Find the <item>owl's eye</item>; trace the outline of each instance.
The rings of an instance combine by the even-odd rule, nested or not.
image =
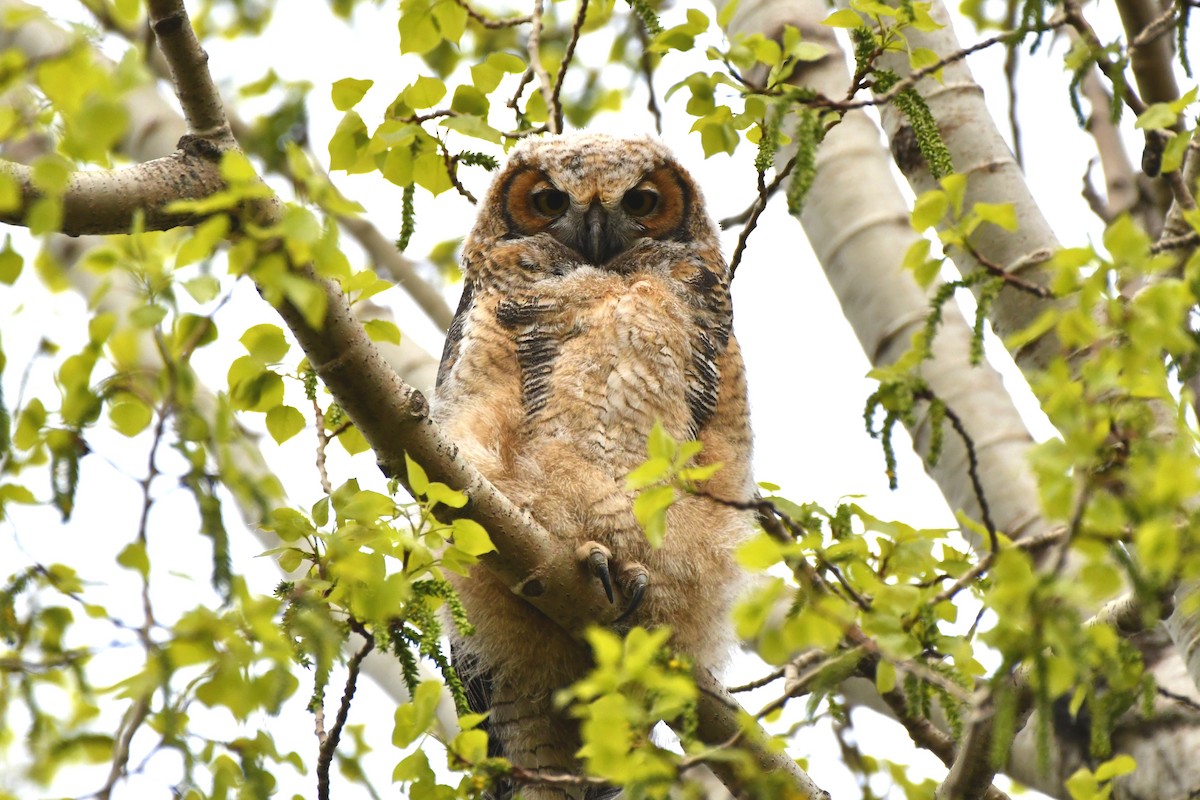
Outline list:
[[[557,217],[566,211],[569,205],[569,200],[566,193],[558,190],[549,189],[536,192],[532,194],[532,205],[537,212],[546,216]]]
[[[622,200],[622,207],[629,214],[635,216],[645,216],[654,211],[658,204],[658,194],[654,191],[643,189],[633,189],[625,194]]]

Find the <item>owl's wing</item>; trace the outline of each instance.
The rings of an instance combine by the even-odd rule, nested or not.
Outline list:
[[[682,280],[686,288],[685,295],[694,312],[694,327],[691,337],[692,359],[685,372],[687,380],[685,394],[692,417],[690,433],[694,438],[711,418],[716,408],[721,380],[718,362],[727,347],[730,335],[732,314],[728,282],[723,272],[719,272],[703,264],[698,264],[696,269]]]
[[[469,280],[465,280],[458,308],[446,334],[443,352],[435,384],[435,390],[441,387],[459,356],[460,347],[464,334],[464,330],[472,309],[475,292],[474,283]]]
[[[517,360],[521,375],[523,409],[527,419],[538,413],[547,403],[554,361],[560,351],[561,333],[554,317],[563,305],[560,301],[547,299],[534,295],[523,295],[504,299],[496,306],[496,319],[503,326],[513,330]]]

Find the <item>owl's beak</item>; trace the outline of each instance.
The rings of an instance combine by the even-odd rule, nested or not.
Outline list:
[[[603,206],[599,199],[595,199],[585,212],[581,248],[581,252],[593,265],[602,265],[624,248],[625,243],[613,228],[610,214]]]

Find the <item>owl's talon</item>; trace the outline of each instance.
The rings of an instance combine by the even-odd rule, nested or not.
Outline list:
[[[609,561],[611,557],[610,551],[602,545],[594,542],[587,542],[577,550],[577,555],[586,565],[591,574],[600,581],[605,591],[608,600],[610,604],[615,602],[614,590],[609,567]]]
[[[636,564],[625,569],[622,578],[622,585],[623,593],[629,596],[629,603],[619,617],[614,620],[613,624],[618,624],[623,622],[633,614],[639,607],[649,583],[649,574],[644,566]]]

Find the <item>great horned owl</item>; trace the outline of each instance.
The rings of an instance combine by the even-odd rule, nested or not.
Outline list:
[[[748,530],[744,514],[710,497],[744,502],[752,496],[751,451],[743,363],[732,331],[728,270],[698,187],[666,148],[651,139],[591,134],[529,140],[517,146],[490,188],[463,252],[465,286],[440,367],[433,415],[467,458],[512,501],[528,510],[550,533],[578,546],[582,580],[592,576],[623,591],[610,623],[671,626],[674,647],[711,669],[723,663],[731,646],[729,611],[740,582],[732,552]],[[577,724],[553,708],[553,692],[579,679],[592,665],[587,647],[561,630],[480,566],[455,582],[477,633],[451,642],[475,710],[490,710],[489,731],[495,752],[530,770],[576,771]],[[684,496],[671,507],[663,546],[652,549],[634,517],[624,476],[646,459],[646,441],[657,420],[677,440],[698,439],[704,446],[698,462],[723,464],[701,494]],[[584,792],[529,784],[520,788],[524,798],[579,798]]]

